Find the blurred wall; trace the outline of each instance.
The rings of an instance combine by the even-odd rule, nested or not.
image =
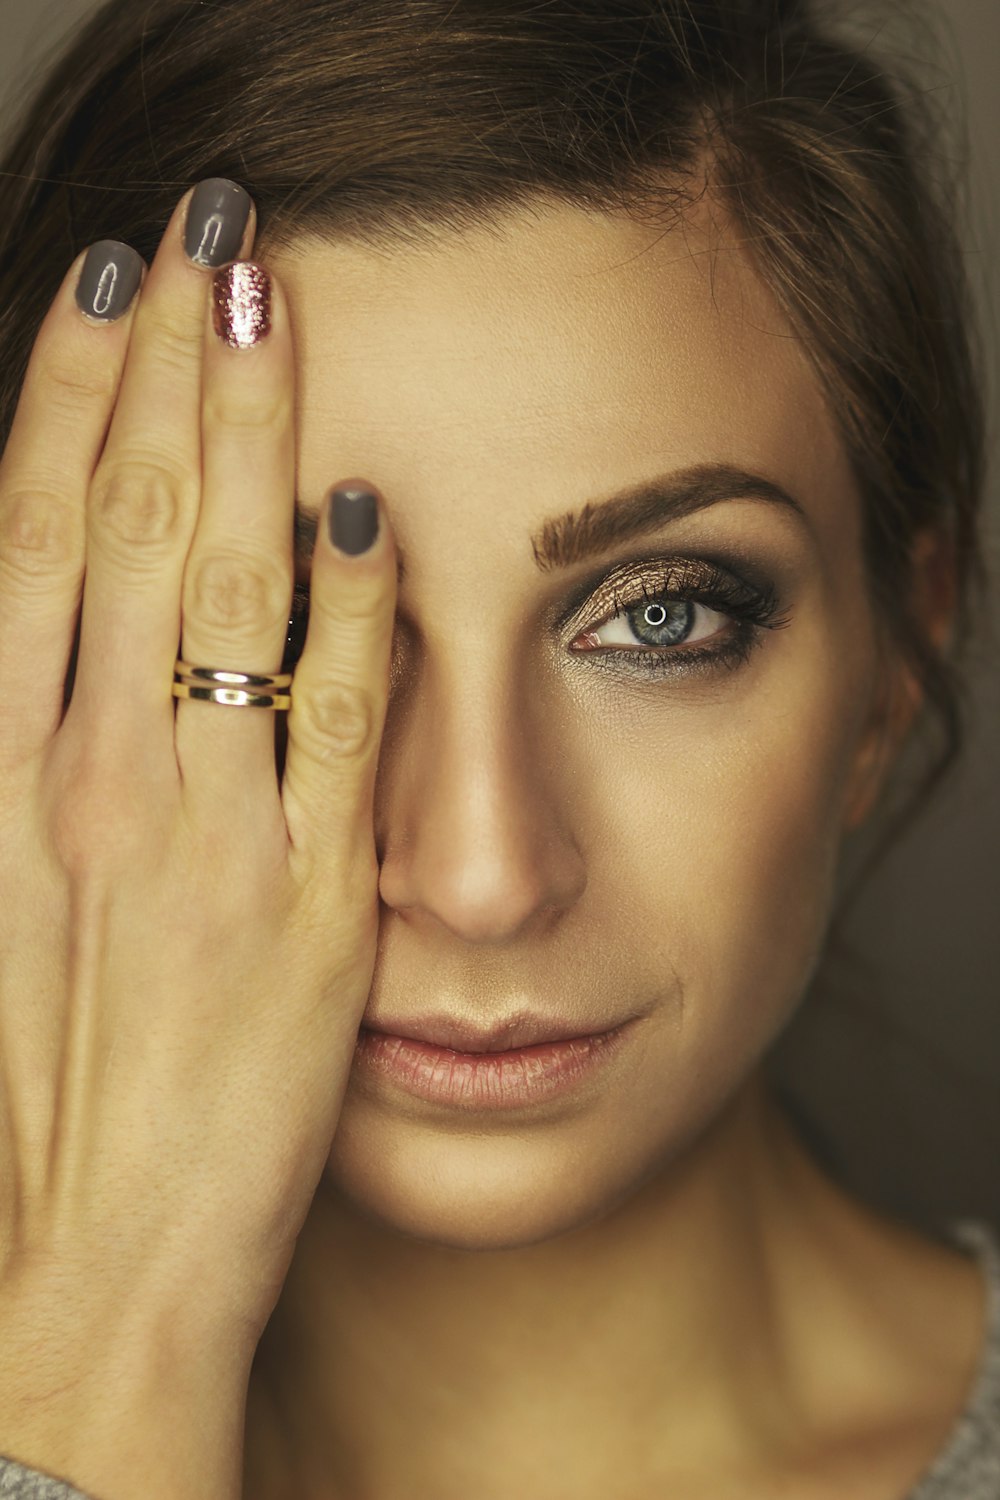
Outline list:
[[[771,1058],[772,1075],[817,1132],[816,1146],[855,1191],[933,1233],[955,1217],[976,1215],[1000,1221],[1000,642],[984,632],[974,673],[974,719],[967,761],[950,789],[882,866],[848,926],[848,950],[825,963],[802,1009],[782,1036]],[[926,84],[967,120],[971,197],[963,233],[987,345],[993,444],[986,541],[997,595],[1000,591],[1000,527],[998,519],[1000,348],[996,310],[1000,302],[1000,152],[1000,96],[994,82],[1000,55],[1000,0],[920,0],[916,13],[907,0],[882,2],[884,16],[926,14],[940,41],[918,55],[929,59]],[[0,129],[16,114],[17,92],[30,84],[41,59],[75,21],[95,8],[91,0],[0,0]],[[907,49],[888,26],[876,31],[856,0],[842,2],[874,49]],[[958,173],[965,168],[962,139],[948,146]],[[863,838],[845,865],[846,878],[866,850]]]

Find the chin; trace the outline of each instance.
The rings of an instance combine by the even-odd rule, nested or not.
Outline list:
[[[474,1121],[462,1131],[402,1120],[373,1119],[368,1108],[345,1105],[324,1175],[324,1186],[344,1212],[360,1214],[386,1231],[426,1243],[470,1251],[519,1249],[561,1236],[604,1217],[639,1184],[636,1177],[622,1183],[623,1164],[612,1161],[607,1151],[593,1160],[569,1121],[545,1126],[522,1124],[507,1131],[477,1130]]]

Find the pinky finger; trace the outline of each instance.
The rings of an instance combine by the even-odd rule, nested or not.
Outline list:
[[[102,240],[75,259],[37,332],[0,468],[0,769],[36,756],[61,723],[85,567],[86,497],[112,414],[127,353],[132,315],[146,265],[128,245]]]

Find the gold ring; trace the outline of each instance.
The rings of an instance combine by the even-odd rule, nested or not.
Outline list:
[[[179,659],[175,663],[172,696],[207,701],[233,706],[257,707],[282,711],[291,707],[291,696],[273,691],[291,685],[293,674],[242,673],[224,669],[212,669],[195,665]]]

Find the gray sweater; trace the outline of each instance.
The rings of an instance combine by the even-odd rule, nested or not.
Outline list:
[[[957,1245],[971,1251],[982,1267],[988,1290],[988,1308],[984,1338],[978,1370],[965,1405],[942,1448],[914,1488],[898,1500],[1000,1500],[1000,1242],[994,1229],[981,1220],[957,1220],[948,1226],[948,1235]],[[4,1500],[96,1500],[62,1479],[52,1477],[0,1455],[0,1497]]]

